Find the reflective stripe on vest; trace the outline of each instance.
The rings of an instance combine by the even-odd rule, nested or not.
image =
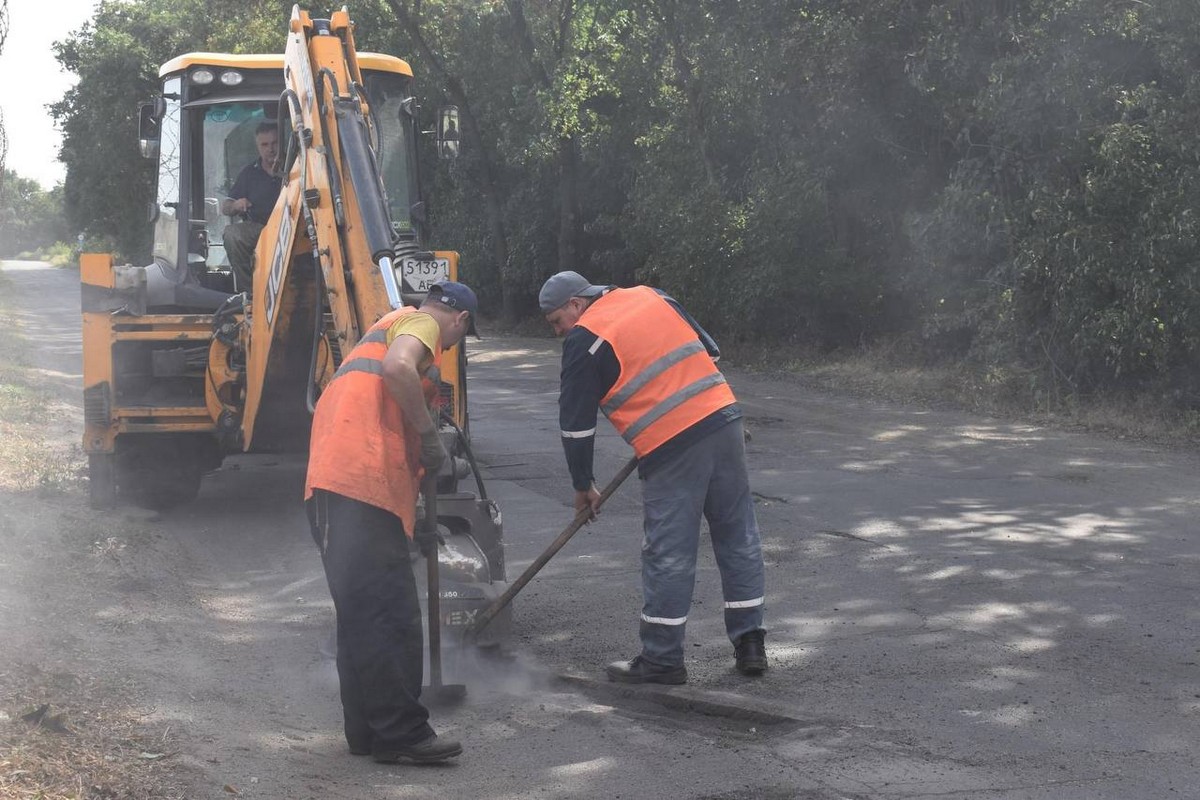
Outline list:
[[[371,358],[359,357],[347,361],[342,364],[334,375],[334,379],[339,378],[350,372],[363,372],[377,376],[382,376],[383,372],[383,364],[381,360]]]
[[[723,374],[717,373],[702,378],[690,384],[659,403],[622,433],[622,437],[631,444],[640,433],[667,413],[693,397],[714,386],[726,383]]]
[[[377,376],[382,376],[382,360],[368,357],[356,357],[343,362],[335,374],[334,379],[353,371],[364,372]],[[379,329],[372,329],[360,339],[354,350],[363,344],[387,344],[387,330],[399,315],[384,327]],[[379,321],[387,319],[387,315]]]
[[[594,301],[581,316],[579,324],[610,344],[619,363],[620,372],[613,386],[601,401],[600,408],[624,439],[632,445],[638,457],[643,457],[693,424],[736,401],[723,376],[714,365],[693,329],[667,301],[649,287],[613,290]]]
[[[667,369],[690,355],[704,350],[703,346],[698,339],[671,351],[654,362],[635,378],[630,381],[606,403],[601,408],[607,417],[620,407],[636,392]]]
[[[335,374],[334,379],[350,372],[362,372],[381,377],[383,373],[383,360],[366,357],[357,357],[346,361],[340,366]],[[387,329],[372,331],[360,339],[359,344],[387,344]],[[441,377],[440,368],[434,363],[426,372],[423,382],[427,381],[436,387],[440,383]],[[390,328],[390,324],[386,327]]]
[[[388,347],[387,330],[404,315],[416,312],[415,308],[405,307],[386,314],[362,336],[323,391],[314,415],[305,496],[310,497],[314,488],[330,491],[391,512],[403,522],[405,533],[411,538],[415,529],[415,512],[421,469],[419,464],[420,442],[414,426],[404,419],[402,411],[383,385],[383,363]],[[435,364],[440,357],[440,346],[433,355]]]

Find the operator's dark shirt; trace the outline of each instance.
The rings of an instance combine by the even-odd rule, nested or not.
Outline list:
[[[564,336],[559,405],[563,445],[574,489],[585,492],[594,482],[593,465],[595,431],[600,402],[615,383],[620,373],[620,364],[610,343],[604,340],[592,351],[599,337],[581,324],[577,324]],[[694,442],[742,416],[741,408],[735,403],[715,412],[682,431],[639,460],[639,475],[644,478],[660,465]],[[693,329],[713,360],[719,358],[720,352],[714,340],[674,299],[659,291],[661,295]]]
[[[282,176],[273,176],[263,169],[260,159],[242,168],[228,196],[233,200],[247,198],[251,205],[247,213],[250,220],[265,225],[274,207],[281,189]]]

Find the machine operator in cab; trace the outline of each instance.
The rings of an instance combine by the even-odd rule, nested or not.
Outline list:
[[[263,122],[256,128],[255,137],[258,158],[241,170],[221,208],[222,213],[237,220],[224,228],[223,240],[238,291],[251,292],[253,287],[253,257],[257,241],[274,207],[281,189],[282,177],[279,173],[278,154],[278,130],[275,122]]]

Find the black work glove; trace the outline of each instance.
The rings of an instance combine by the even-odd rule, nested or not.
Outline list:
[[[413,538],[419,549],[422,554],[426,554],[432,550],[436,550],[439,544],[445,544],[436,525],[429,529],[425,520],[422,519],[417,522]]]
[[[421,435],[421,448],[420,463],[427,471],[437,472],[448,457],[437,428],[435,427]]]

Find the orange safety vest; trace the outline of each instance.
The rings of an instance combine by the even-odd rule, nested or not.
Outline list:
[[[601,410],[641,459],[678,434],[711,414],[736,402],[735,397],[693,329],[668,302],[650,287],[611,290],[596,300],[585,310],[578,323],[611,345],[620,365],[620,373],[615,383],[601,401]]]
[[[423,470],[420,465],[420,438],[415,427],[405,422],[399,405],[388,392],[382,376],[383,360],[388,348],[387,331],[400,317],[418,310],[411,307],[402,307],[386,315],[373,325],[344,360],[318,401],[313,419],[305,494],[307,500],[315,488],[333,492],[391,512],[402,520],[406,535],[411,539],[414,535],[416,502]],[[422,380],[427,401],[436,390],[424,376]],[[441,359],[440,341],[434,356],[432,373]]]

